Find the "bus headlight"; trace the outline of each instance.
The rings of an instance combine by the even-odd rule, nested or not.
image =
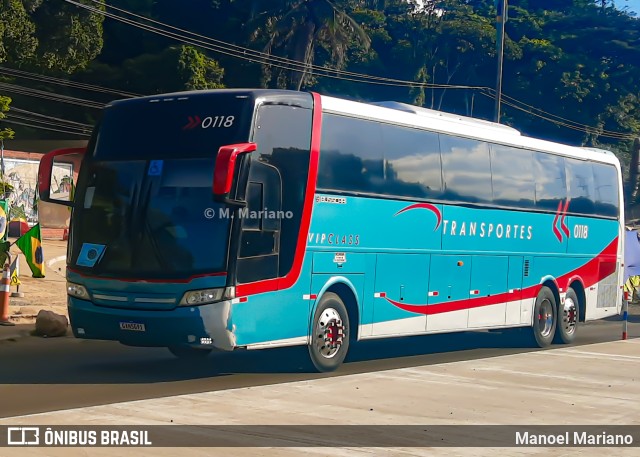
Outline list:
[[[89,300],[90,298],[89,294],[86,288],[82,285],[77,284],[69,282],[67,282],[67,294],[73,297],[80,298],[80,299]]]
[[[179,306],[195,306],[212,303],[218,301],[219,301],[223,298],[224,288],[216,288],[212,289],[206,289],[190,291],[186,292],[182,298]]]

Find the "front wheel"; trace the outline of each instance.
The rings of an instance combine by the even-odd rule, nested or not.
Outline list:
[[[579,320],[579,304],[577,295],[572,288],[568,288],[565,298],[564,303],[559,306],[558,315],[558,321],[556,329],[555,342],[559,343],[568,344],[572,343],[575,339],[577,327]]]
[[[349,319],[345,305],[337,294],[328,292],[321,299],[316,309],[312,323],[309,350],[310,357],[316,369],[321,372],[328,372],[336,370],[345,359],[349,346]]]
[[[536,345],[541,348],[549,346],[554,338],[557,322],[557,308],[555,296],[549,287],[543,286],[540,291],[536,299],[533,314],[533,325],[531,329],[532,335]]]

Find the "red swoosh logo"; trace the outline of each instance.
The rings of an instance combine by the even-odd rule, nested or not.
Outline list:
[[[433,231],[437,230],[441,223],[442,219],[442,215],[439,209],[435,206],[431,204],[427,203],[417,203],[402,209],[395,214],[394,217],[407,211],[420,208],[421,209],[426,209],[432,212],[436,215],[437,219],[437,223]]]
[[[568,228],[565,222],[566,212],[567,214],[570,199],[567,199],[563,210],[562,215],[560,222],[562,230],[565,234],[567,238],[570,238],[570,233]]]
[[[520,297],[516,297],[512,294],[506,292],[488,296],[431,304],[411,304],[400,302],[384,297],[390,304],[402,310],[418,314],[431,315],[481,307],[504,303],[517,299],[528,299],[536,297],[542,284],[536,284],[523,289]],[[568,287],[570,281],[577,279],[583,283],[583,287],[590,287],[616,272],[616,256],[618,245],[617,236],[601,253],[581,266],[570,272],[557,278],[557,284],[563,288]]]
[[[559,242],[562,242],[562,235],[558,229],[557,226],[559,215],[562,209],[562,202],[560,202],[554,219],[552,229],[553,227],[553,231]]]

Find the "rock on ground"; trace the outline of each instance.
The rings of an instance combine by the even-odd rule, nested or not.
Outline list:
[[[40,336],[53,337],[64,336],[66,335],[69,324],[68,320],[66,316],[57,314],[51,311],[45,310],[40,310],[36,318],[35,334]]]

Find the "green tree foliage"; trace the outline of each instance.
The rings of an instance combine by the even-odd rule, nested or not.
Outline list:
[[[143,94],[171,91],[223,87],[274,87],[301,88],[363,100],[395,100],[493,120],[494,101],[490,90],[496,82],[496,0],[242,0],[110,0],[107,4],[218,40],[221,47],[235,45],[301,62],[303,72],[264,63],[259,59],[244,58],[198,47],[108,19],[101,26],[102,20],[61,0],[0,0],[0,60],[15,66],[49,68],[68,73],[76,80]],[[628,161],[632,143],[608,135],[611,131],[630,136],[640,135],[640,19],[616,8],[625,5],[607,0],[509,0],[503,83],[503,121],[514,125],[525,134],[569,143],[616,149],[622,159]],[[312,65],[382,77],[376,84],[356,82],[335,72],[330,79],[312,71]],[[24,108],[23,101],[14,95],[14,106]],[[79,121],[90,122],[96,116],[92,112]],[[107,96],[94,95],[89,98],[105,101]],[[413,86],[401,84],[398,80],[415,82]]]
[[[32,15],[36,27],[38,64],[45,67],[67,73],[72,73],[79,69],[86,67],[100,52],[103,45],[102,34],[103,17],[60,0],[42,0],[41,5],[35,9]],[[88,0],[83,1],[89,5],[97,6]]]
[[[146,54],[124,61],[118,76],[125,82],[128,89],[139,93],[159,93],[186,90],[215,89],[224,87],[222,81],[224,72],[215,61],[193,47],[187,46],[171,46],[157,54]]]
[[[0,12],[0,62],[10,61],[11,62],[19,62],[33,58],[35,54],[38,42],[35,36],[35,25],[32,21],[29,12],[32,12],[39,2],[31,6],[31,11],[25,8],[25,2],[18,0],[0,0],[2,5]]]
[[[11,98],[4,96],[0,96],[0,121],[5,118],[6,114],[5,113],[9,110],[9,106],[11,102]],[[13,138],[14,134],[13,130],[9,128],[0,129],[0,141],[5,139],[9,139]]]
[[[282,71],[266,65],[265,78],[268,85],[299,90],[304,84],[309,85],[314,82],[310,66],[317,62],[319,55],[323,56],[321,64],[329,64],[335,68],[343,69],[347,61],[348,49],[354,42],[366,49],[370,46],[370,39],[362,27],[351,17],[343,4],[337,1],[325,0],[284,0],[279,2],[279,9],[263,13],[259,18],[262,23],[255,38],[266,38],[265,53],[282,56],[302,64],[302,68],[293,69]]]
[[[98,84],[108,80],[110,86],[131,92],[145,94],[190,90],[222,88],[224,71],[218,62],[202,51],[192,46],[182,45],[176,41],[160,35],[150,33],[130,25],[114,21],[107,21],[104,29],[105,45],[100,56],[79,76],[83,81]],[[199,24],[201,17],[211,18],[212,6],[210,2],[201,2],[195,1],[187,8],[183,3],[146,0],[118,0],[111,3],[115,6],[142,16],[165,22],[190,30],[194,30],[193,25],[180,23],[188,19],[182,13],[189,12],[192,23]],[[194,14],[195,7],[202,7],[202,13]],[[209,30],[203,33],[211,34]]]
[[[102,47],[102,15],[89,12],[71,5],[63,0],[0,0],[0,65],[52,75],[69,75],[85,67],[97,57]],[[47,113],[59,117],[77,118],[85,122],[86,113],[73,113],[64,106],[57,106],[40,98],[21,95],[19,91],[13,92],[3,87],[1,95],[10,95],[16,107]],[[25,85],[40,90],[48,91],[56,90],[45,84],[28,82],[0,75],[0,82],[8,82],[18,86]],[[16,129],[21,138],[38,135],[38,131],[16,125]],[[102,7],[88,0],[78,0],[94,7]],[[4,128],[4,137],[7,138],[12,130]],[[68,91],[58,87],[57,92],[63,94]]]
[[[218,64],[218,63],[193,47],[183,46],[179,48],[178,57],[178,73],[186,89],[191,90],[214,89],[223,88],[222,79],[224,71]]]
[[[66,73],[71,73],[84,67],[98,55],[102,47],[102,27],[103,17],[72,5],[62,0],[0,0],[0,62],[6,62],[15,66],[26,66]],[[78,0],[87,4],[96,5],[88,0]]]

